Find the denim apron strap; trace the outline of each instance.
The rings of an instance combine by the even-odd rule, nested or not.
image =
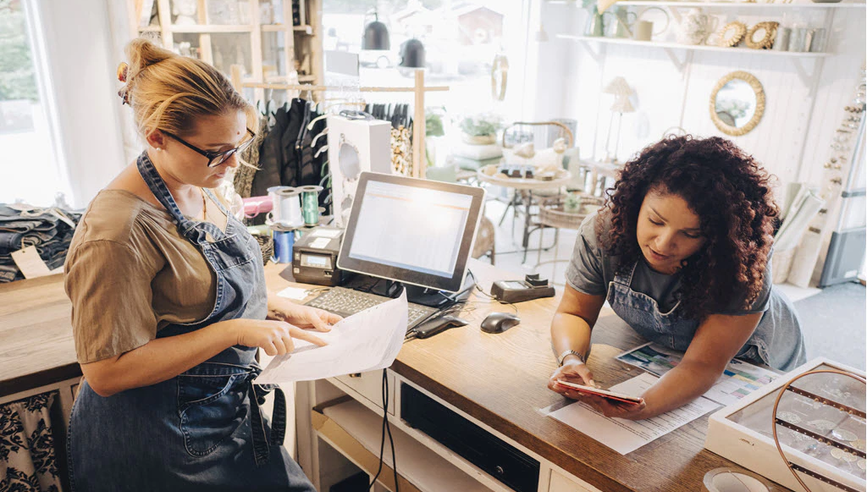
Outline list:
[[[162,178],[149,158],[145,150],[137,160],[137,168],[142,177],[157,199],[166,209],[173,219],[182,235],[196,244],[206,240],[206,232],[218,241],[224,238],[224,233],[215,225],[208,222],[195,222],[188,219],[182,214],[178,206]]]
[[[259,385],[250,380],[249,385],[251,409],[252,442],[256,467],[267,465],[272,446],[282,446],[285,437],[286,425],[286,403],[284,391],[275,385]],[[267,435],[262,414],[262,406],[265,402],[265,396],[273,389],[274,391],[274,406],[272,414],[270,436]]]

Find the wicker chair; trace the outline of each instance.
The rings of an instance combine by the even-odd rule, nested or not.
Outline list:
[[[471,256],[477,259],[483,256],[488,255],[493,266],[495,263],[495,229],[493,224],[488,218],[483,216],[480,221],[479,228]]]

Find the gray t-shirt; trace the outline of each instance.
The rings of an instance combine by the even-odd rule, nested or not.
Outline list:
[[[619,257],[607,255],[598,239],[595,231],[596,213],[585,218],[580,227],[566,276],[567,283],[577,291],[590,295],[607,295],[609,283],[614,280],[616,271],[619,266]],[[667,313],[677,305],[676,294],[681,284],[681,273],[667,275],[653,271],[642,258],[636,266],[631,285],[632,290],[646,294],[656,301],[661,312]],[[739,315],[762,313],[768,309],[771,287],[770,256],[764,275],[764,282],[762,291],[749,309],[743,309],[741,299],[734,299],[728,309],[718,314]]]

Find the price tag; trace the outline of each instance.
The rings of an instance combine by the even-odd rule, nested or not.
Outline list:
[[[29,246],[25,248],[14,252],[11,255],[15,263],[26,279],[29,279],[49,275],[52,273],[39,255],[37,249],[33,246]]]

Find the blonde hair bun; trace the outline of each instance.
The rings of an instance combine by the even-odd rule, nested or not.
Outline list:
[[[163,130],[179,135],[187,135],[195,131],[196,120],[203,116],[217,116],[233,111],[242,111],[246,113],[249,125],[253,128],[256,122],[255,110],[234,88],[226,76],[210,65],[200,60],[179,55],[159,47],[149,40],[138,38],[130,42],[125,50],[130,65],[123,71],[118,66],[118,79],[127,83],[119,93],[125,102],[132,106],[138,131],[145,138],[155,130]]]

